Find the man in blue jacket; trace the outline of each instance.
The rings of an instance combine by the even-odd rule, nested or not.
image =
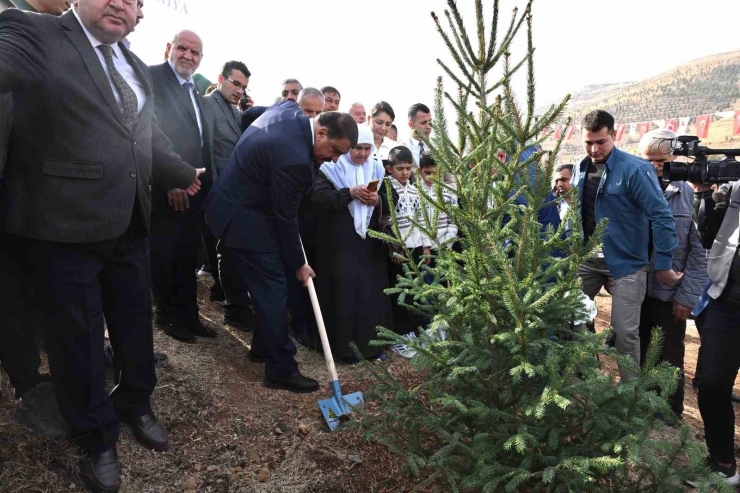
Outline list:
[[[653,168],[648,162],[625,153],[614,146],[615,139],[614,118],[605,111],[597,110],[587,114],[583,121],[583,143],[588,157],[583,160],[573,178],[573,185],[579,188],[584,241],[589,241],[601,219],[609,220],[602,239],[603,248],[579,268],[584,293],[593,300],[602,287],[608,286],[612,294],[612,315],[611,322],[616,334],[616,348],[619,353],[630,355],[637,364],[640,359],[640,339],[639,330],[641,305],[645,296],[647,281],[649,230],[652,230],[655,276],[660,285],[674,285],[683,275],[672,270],[672,256],[677,244],[674,220]]]
[[[337,159],[356,145],[358,134],[357,125],[349,114],[334,112],[323,113],[315,119],[308,119],[294,101],[283,101],[269,108],[242,135],[223,174],[212,191],[206,210],[207,221],[215,237],[219,239],[218,250],[222,256],[220,265],[223,281],[232,288],[229,294],[229,302],[245,306],[251,293],[258,325],[253,337],[250,359],[255,362],[266,362],[264,386],[296,392],[311,392],[319,389],[317,382],[300,374],[295,358],[296,348],[288,336],[287,317],[288,286],[286,272],[294,275],[303,283],[316,276],[303,254],[297,218],[299,205],[303,192],[312,184],[314,177],[314,164]]]

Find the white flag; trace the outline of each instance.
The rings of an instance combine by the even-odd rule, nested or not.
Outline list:
[[[660,129],[665,128],[666,122],[665,118],[661,120],[653,120],[652,123],[658,127]]]
[[[637,138],[637,123],[630,123],[629,125],[630,131],[629,129],[629,134],[630,138],[635,139]]]
[[[685,134],[688,126],[689,125],[690,117],[682,117],[680,118],[679,119],[679,123],[677,132],[680,136],[681,135]]]

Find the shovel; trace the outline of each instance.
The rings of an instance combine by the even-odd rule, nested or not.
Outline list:
[[[341,389],[325,327],[313,280],[309,277],[307,285],[316,320],[328,370],[331,378],[330,385],[332,392],[332,397],[328,399],[318,401],[319,407],[330,431],[334,431],[339,425],[341,416],[348,416],[351,412],[352,408],[364,402],[362,392],[357,392],[347,395],[342,395]]]

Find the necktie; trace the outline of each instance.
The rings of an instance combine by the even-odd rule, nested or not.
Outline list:
[[[203,143],[202,139],[203,137],[202,130],[198,110],[194,102],[191,94],[195,86],[193,82],[184,82],[182,86],[189,104],[189,108],[191,108],[196,116],[196,120],[198,123],[198,127],[201,138],[201,146]]]
[[[423,142],[420,141],[419,144],[419,161],[420,161],[423,155],[424,151],[424,147]]]
[[[122,100],[124,125],[132,132],[137,124],[138,116],[138,100],[135,93],[115,67],[112,56],[112,48],[107,45],[99,45],[98,48],[103,54],[107,69],[114,84]]]

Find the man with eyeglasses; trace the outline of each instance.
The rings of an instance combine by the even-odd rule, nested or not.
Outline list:
[[[149,266],[150,184],[183,189],[194,195],[201,187],[197,177],[205,170],[193,168],[174,153],[155,116],[151,80],[147,66],[121,42],[135,27],[142,2],[135,0],[75,0],[75,9],[61,16],[33,15],[10,9],[0,15],[0,93],[12,92],[15,108],[2,201],[2,218],[9,232],[26,249],[32,280],[45,319],[44,334],[55,394],[77,445],[82,449],[81,478],[92,491],[119,491],[120,469],[116,449],[120,420],[130,426],[136,440],[151,450],[165,450],[170,445],[167,430],[152,412],[150,398],[156,386],[153,352]],[[103,350],[105,317],[118,366],[119,383],[110,394],[106,393]],[[44,114],[44,125],[39,125],[38,114]]]
[[[172,142],[174,151],[194,167],[208,169],[203,180],[204,193],[190,199],[182,189],[164,189],[154,182],[152,190],[151,270],[155,326],[174,339],[187,343],[196,343],[196,337],[216,338],[216,332],[200,321],[197,300],[197,280],[194,274],[198,266],[198,256],[201,249],[201,232],[203,219],[202,206],[212,183],[212,173],[209,129],[206,123],[200,92],[193,82],[192,77],[199,67],[203,56],[203,44],[201,38],[193,31],[181,31],[168,44],[169,59],[162,64],[149,67],[154,84],[155,108],[162,129]]]
[[[240,122],[241,116],[236,106],[247,90],[251,74],[246,65],[238,60],[225,63],[218,78],[217,89],[203,98],[202,102],[211,143],[213,178],[214,184],[223,172],[241,135]],[[210,300],[216,302],[225,302],[227,298],[228,286],[223,286],[219,270],[215,239],[207,226],[202,231],[206,255],[214,281],[210,294]],[[244,331],[250,330],[253,326],[253,316],[248,307],[242,308],[227,303],[223,323]]]

